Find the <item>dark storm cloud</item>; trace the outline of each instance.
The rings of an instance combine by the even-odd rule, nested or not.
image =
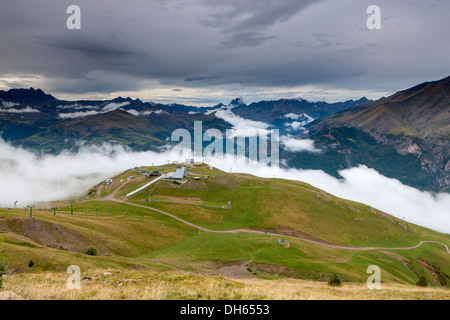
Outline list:
[[[194,77],[189,77],[184,80],[186,82],[200,81],[205,80],[210,80],[218,77],[212,76],[192,76]]]
[[[136,52],[120,46],[120,40],[112,38],[108,39],[101,38],[99,42],[98,39],[87,38],[83,35],[76,35],[78,36],[69,38],[65,37],[54,37],[36,36],[35,38],[38,43],[53,48],[63,49],[78,52],[83,55],[99,55],[117,57],[121,58],[126,57],[132,57],[138,55]]]
[[[274,25],[279,22],[287,21],[306,7],[311,4],[319,1],[309,0],[287,0],[283,1],[273,0],[249,0],[245,1],[235,0],[228,1],[214,0],[206,0],[204,5],[214,8],[214,12],[208,15],[205,19],[201,20],[204,24],[220,29],[222,33],[227,35],[226,39],[221,40],[222,47],[252,47],[260,45],[267,40],[274,39],[276,36],[267,36],[265,33],[269,27]]]
[[[265,91],[279,92],[310,85],[323,89],[376,90],[390,92],[424,81],[442,78],[448,75],[448,58],[450,50],[448,13],[450,9],[450,1],[429,1],[426,6],[418,0],[377,1],[382,11],[382,29],[373,31],[366,28],[367,7],[373,3],[368,0],[317,1],[283,0],[188,0],[77,1],[81,11],[81,30],[67,30],[66,25],[66,9],[72,2],[43,0],[37,1],[3,0],[0,15],[0,62],[0,85],[4,88],[20,84],[37,86],[52,93],[71,94],[122,91],[134,92],[161,87],[173,93],[172,88],[181,88],[186,95],[190,89],[205,96],[204,101],[213,99],[212,91],[218,92],[217,97],[252,94]]]
[[[265,36],[257,32],[251,31],[253,32],[240,32],[235,34],[231,37],[223,40],[220,42],[222,46],[226,48],[249,47],[254,47],[258,46],[267,40],[276,39],[272,36]]]

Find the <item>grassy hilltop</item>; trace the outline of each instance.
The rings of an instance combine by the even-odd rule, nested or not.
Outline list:
[[[184,184],[162,179],[127,199],[127,194],[151,181],[140,174],[141,170],[159,170],[165,173],[175,171],[175,165],[130,169],[114,178],[111,185],[102,183],[93,187],[85,197],[73,203],[63,202],[42,204],[33,210],[33,218],[29,218],[29,211],[22,209],[0,209],[0,234],[3,238],[7,264],[11,274],[5,277],[4,286],[27,298],[39,298],[38,292],[25,282],[29,281],[39,283],[41,290],[53,291],[52,297],[83,298],[161,298],[166,299],[189,298],[249,298],[254,299],[281,298],[280,293],[288,282],[293,289],[285,298],[437,298],[449,298],[450,276],[450,254],[442,244],[449,244],[450,236],[411,224],[363,204],[338,198],[302,182],[279,179],[264,179],[245,174],[229,174],[204,165],[187,166],[189,174]],[[69,265],[78,265],[85,279],[83,289],[76,293],[65,288],[66,270]],[[369,274],[365,272],[370,265],[377,265],[382,269],[381,280],[387,291],[376,294],[364,287]],[[325,283],[334,272],[343,280],[344,286],[330,293]],[[421,276],[425,276],[431,289],[420,289],[414,286]],[[259,296],[249,292],[265,286],[274,288]],[[311,295],[295,293],[294,286],[311,289]],[[94,256],[85,253],[92,246],[96,248],[98,254]],[[151,293],[136,294],[141,288],[150,288]],[[152,291],[157,283],[160,289],[159,295]],[[101,290],[111,290],[116,293],[107,295]],[[348,293],[351,285],[355,290],[353,294]],[[176,283],[176,289],[169,284]],[[136,177],[128,181],[130,175]]]

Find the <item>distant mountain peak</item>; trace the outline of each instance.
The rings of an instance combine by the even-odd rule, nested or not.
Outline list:
[[[413,87],[400,91],[397,92],[397,94],[400,93],[412,93],[418,91],[419,91],[430,86],[437,85],[444,85],[447,89],[447,86],[450,86],[450,76],[447,77],[439,80],[433,81],[424,82]]]
[[[10,89],[7,91],[0,91],[0,99],[5,101],[14,102],[22,104],[35,104],[53,101],[57,99],[51,95],[46,93],[40,89],[35,89],[31,87],[28,89],[21,88],[19,89]]]
[[[117,103],[128,102],[133,102],[133,99],[129,98],[131,97],[124,98],[120,96],[116,98],[111,101]]]
[[[220,103],[216,105],[210,108],[215,109],[224,107],[226,106],[222,103]]]
[[[236,98],[231,101],[229,105],[230,106],[236,106],[245,105],[245,104],[242,98],[240,97],[238,98]]]
[[[326,134],[334,130],[341,130],[338,128],[352,128],[361,133],[368,134],[381,145],[390,145],[399,155],[415,157],[418,164],[422,170],[420,174],[426,175],[430,185],[440,191],[450,190],[450,175],[448,169],[448,151],[450,147],[450,142],[448,138],[448,116],[450,109],[450,76],[441,80],[425,82],[405,90],[399,91],[392,95],[367,104],[362,107],[351,108],[339,113],[332,117],[320,119],[310,130],[312,136]]]

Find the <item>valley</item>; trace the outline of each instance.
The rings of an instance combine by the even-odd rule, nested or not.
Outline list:
[[[217,129],[223,134],[228,129],[249,129],[251,133],[258,129],[278,130],[281,138],[279,156],[284,168],[310,169],[321,170],[337,178],[341,177],[339,171],[361,165],[375,169],[383,175],[418,189],[433,192],[449,192],[449,107],[450,77],[441,80],[426,82],[375,101],[364,98],[334,103],[308,101],[300,98],[253,102],[248,105],[238,98],[234,99],[227,105],[221,103],[210,107],[199,107],[177,104],[163,104],[119,97],[109,100],[93,100],[71,101],[60,100],[38,89],[13,89],[0,92],[0,106],[2,137],[7,143],[38,153],[57,154],[64,152],[76,152],[83,148],[98,147],[105,144],[118,145],[132,151],[162,150],[173,145],[171,134],[177,129],[187,129],[192,135],[195,120],[202,122],[202,134],[210,129]],[[312,147],[296,149],[285,143],[286,139],[295,145],[300,144],[306,139],[312,143]],[[251,150],[247,144],[243,149],[247,154]]]

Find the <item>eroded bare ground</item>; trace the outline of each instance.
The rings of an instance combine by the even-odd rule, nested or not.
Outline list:
[[[224,277],[230,278],[243,279],[248,279],[253,278],[248,266],[244,263],[241,263],[237,264],[231,263],[218,269],[218,274]]]
[[[0,231],[11,232],[15,234],[32,240],[38,244],[47,247],[76,252],[84,252],[91,244],[97,242],[92,239],[71,228],[66,227],[40,219],[27,218],[23,217],[0,217]],[[110,254],[107,248],[100,245],[96,247],[99,251],[99,254],[104,255]]]

